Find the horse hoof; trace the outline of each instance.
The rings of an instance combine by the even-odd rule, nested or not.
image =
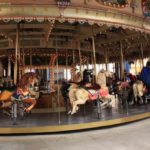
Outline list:
[[[78,105],[76,108],[76,111],[80,110],[79,109]]]
[[[75,114],[77,112],[71,112],[71,115]]]
[[[69,110],[68,115],[71,114],[71,110],[70,112]]]

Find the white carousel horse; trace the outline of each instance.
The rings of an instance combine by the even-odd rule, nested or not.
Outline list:
[[[106,71],[103,69],[100,71],[99,72],[97,76],[97,84],[101,85],[99,86],[102,87],[106,87],[107,81],[107,77],[113,78],[113,73],[108,71]]]
[[[105,102],[104,103],[103,105],[105,105],[111,102],[110,101],[111,96],[109,95],[108,88],[104,85],[106,85],[106,75],[110,76],[110,73],[106,73],[104,70],[103,72],[99,73],[99,77],[98,80],[99,78],[102,81],[98,82],[101,86],[101,89],[99,90],[86,90],[86,88],[81,87],[77,87],[79,86],[75,84],[71,85],[70,90],[69,88],[69,92],[68,96],[69,94],[70,103],[72,107],[72,109],[69,113],[73,114],[77,112],[78,108],[78,105],[84,104],[89,100],[97,99],[98,98]],[[103,81],[100,77],[101,75],[103,76]],[[106,94],[103,94],[104,93]]]
[[[142,104],[143,103],[143,99],[142,96],[144,95],[145,89],[143,82],[139,80],[137,80],[133,85],[133,93],[135,101],[136,103],[138,100],[138,96],[140,99],[140,103]]]

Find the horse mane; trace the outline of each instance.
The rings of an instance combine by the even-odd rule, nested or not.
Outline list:
[[[24,74],[19,81],[17,85],[17,88],[22,88],[20,89],[26,90],[30,85],[30,80],[34,80],[34,78],[38,78],[38,75],[36,73],[32,72],[28,72]]]

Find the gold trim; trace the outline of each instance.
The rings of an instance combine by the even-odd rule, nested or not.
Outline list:
[[[77,130],[88,129],[102,127],[108,127],[110,126],[122,124],[131,122],[143,119],[148,118],[150,117],[150,112],[145,113],[141,114],[126,117],[122,118],[115,119],[103,121],[94,122],[86,123],[77,124],[65,125],[46,126],[36,127],[31,127],[25,128],[27,127],[21,128],[2,128],[1,126],[0,130],[0,134],[26,134],[43,133],[52,133],[56,132],[71,131]]]

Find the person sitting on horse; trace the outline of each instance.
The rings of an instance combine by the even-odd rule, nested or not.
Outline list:
[[[129,72],[128,74],[127,72],[127,76],[130,80],[130,85],[133,85],[137,79],[136,76]]]
[[[147,89],[147,93],[150,94],[150,58],[147,62],[145,67],[143,67],[140,75],[140,78],[143,82]]]
[[[12,99],[19,99],[23,101],[23,102],[28,104],[30,105],[26,108],[24,108],[24,111],[27,112],[31,111],[34,107],[36,105],[36,101],[35,99],[30,97],[30,89],[33,84],[33,80],[31,76],[28,81],[24,80],[23,81],[18,83],[17,87],[13,95],[12,94]]]

